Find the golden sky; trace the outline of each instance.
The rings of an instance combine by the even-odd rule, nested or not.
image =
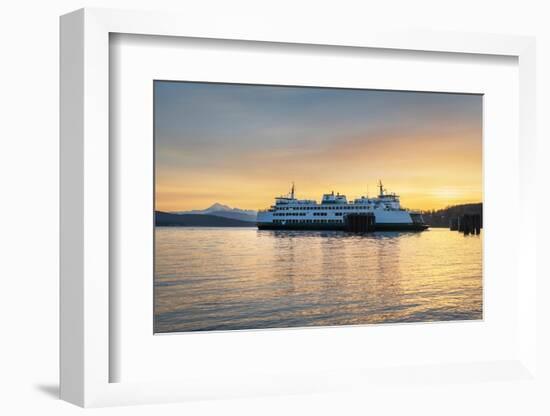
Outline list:
[[[205,208],[216,202],[244,209],[263,209],[272,204],[274,197],[288,192],[292,182],[296,184],[296,197],[320,200],[322,194],[333,191],[345,194],[350,200],[365,194],[376,195],[376,182],[381,179],[387,189],[400,195],[402,206],[413,209],[436,209],[456,204],[482,201],[482,99],[481,95],[314,88],[261,86],[157,81],[155,85],[155,137],[156,209],[163,211],[180,211]]]

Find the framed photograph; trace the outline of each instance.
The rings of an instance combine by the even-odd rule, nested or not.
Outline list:
[[[154,333],[161,333],[419,322],[477,320],[483,319],[482,250],[482,94],[471,94],[214,83],[155,80],[154,85],[155,215]],[[368,182],[367,178],[381,175],[400,190],[399,195],[387,189],[381,180]],[[328,190],[335,184],[340,191]]]
[[[528,209],[533,202],[534,137],[534,40],[527,37],[476,34],[365,32],[359,35],[329,33],[320,29],[305,33],[274,27],[234,29],[231,22],[207,28],[189,18],[168,14],[86,9],[61,17],[61,397],[80,406],[91,406],[342,391],[373,394],[373,409],[381,405],[387,387],[404,391],[419,383],[426,392],[457,382],[485,392],[487,400],[499,395],[498,383],[536,383],[536,219]]]

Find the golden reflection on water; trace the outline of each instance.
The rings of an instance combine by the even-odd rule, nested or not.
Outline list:
[[[356,235],[339,232],[281,231],[260,231],[253,228],[214,228],[156,227],[155,276],[155,332],[168,332],[365,324],[399,322],[415,322],[482,319],[482,236],[467,236],[444,229],[433,229],[420,233],[375,233],[367,235]]]

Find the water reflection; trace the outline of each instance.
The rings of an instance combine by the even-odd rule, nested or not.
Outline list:
[[[480,319],[482,310],[481,263],[481,236],[465,237],[459,233],[436,229],[421,233],[394,232],[359,235],[336,231],[279,231],[221,228],[174,228],[156,229],[155,312],[155,332],[286,327],[464,319]]]

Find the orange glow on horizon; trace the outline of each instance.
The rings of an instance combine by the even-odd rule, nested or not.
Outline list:
[[[157,168],[156,209],[163,211],[181,211],[206,208],[216,202],[243,209],[264,209],[273,204],[274,197],[288,193],[291,182],[296,182],[296,197],[320,201],[322,194],[334,191],[345,195],[351,200],[367,194],[371,197],[377,195],[376,183],[380,178],[388,190],[401,196],[401,206],[411,209],[430,210],[465,203],[482,202],[481,139],[477,146],[470,144],[462,149],[449,149],[445,145],[429,140],[390,140],[375,149],[361,148],[360,142],[355,141],[347,150],[345,145],[340,148],[331,146],[315,151],[282,151],[279,155],[255,153],[225,156],[215,168],[187,167],[185,163],[173,168]],[[414,148],[420,144],[422,152],[415,152]]]
[[[262,194],[260,189],[250,189],[255,195],[237,193],[243,189],[236,183],[234,188],[230,186],[226,188],[224,193],[191,194],[183,187],[177,191],[171,190],[157,189],[157,197],[156,210],[163,211],[185,211],[206,208],[217,202],[235,208],[257,210],[267,208],[274,203],[274,198],[287,193],[290,185],[281,183],[281,188],[270,193],[266,192]],[[451,196],[444,193],[439,193],[435,188],[433,192],[426,188],[426,194],[418,194],[414,192],[408,192],[405,188],[403,192],[395,191],[400,197],[402,207],[410,209],[423,210],[441,209],[448,206],[482,202],[482,191],[460,191]],[[300,199],[312,199],[320,202],[322,194],[334,191],[346,195],[349,201],[367,194],[366,187],[360,188],[344,187],[346,189],[335,187],[301,190],[297,188],[296,197]],[[369,196],[373,197],[377,193],[370,191]],[[369,189],[374,189],[374,182]],[[387,190],[393,192],[393,188]]]

